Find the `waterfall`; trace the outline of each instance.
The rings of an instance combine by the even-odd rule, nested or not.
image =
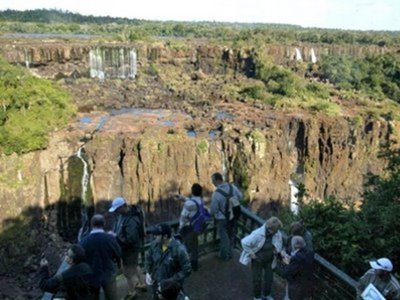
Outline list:
[[[227,175],[227,171],[228,171],[227,169],[226,156],[223,150],[221,148],[221,173],[226,180],[228,180]]]
[[[96,47],[90,50],[89,56],[90,68],[90,77],[103,79],[107,78],[112,79],[116,78],[121,79],[127,79],[125,78],[133,79],[136,77],[137,69],[137,55],[135,49],[125,48]]]
[[[310,54],[311,58],[311,62],[314,63],[318,62],[317,61],[317,58],[315,52],[313,48],[311,48]]]
[[[96,48],[97,49],[92,49],[89,54],[90,72],[90,77],[93,78],[98,78],[103,80],[104,78],[103,60],[100,49]]]
[[[83,147],[80,147],[76,155],[82,162],[83,164],[83,172],[81,182],[81,198],[82,202],[81,209],[81,222],[82,226],[78,235],[78,239],[79,241],[81,237],[85,230],[89,228],[88,202],[87,195],[90,174],[89,173],[89,166],[85,159],[84,159],[82,155],[82,151]]]
[[[137,71],[137,55],[135,50],[131,50],[129,54],[129,59],[130,71],[128,77],[132,79],[134,79],[136,77]]]
[[[119,69],[119,70],[116,71],[120,74],[118,74],[118,77],[122,79],[125,79],[125,59],[124,50],[125,49],[121,48],[119,50],[119,62],[118,60],[117,65]]]
[[[292,212],[294,215],[298,215],[299,210],[298,195],[299,190],[298,189],[295,183],[291,180],[289,180],[290,194],[290,208]]]
[[[30,68],[29,57],[27,49],[24,49],[25,65],[28,70]]]
[[[300,48],[295,48],[295,52],[296,56],[295,56],[297,61],[301,61],[302,59],[302,55],[299,49]]]

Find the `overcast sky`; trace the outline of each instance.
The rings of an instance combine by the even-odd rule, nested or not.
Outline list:
[[[400,30],[400,0],[195,0],[106,0],[0,0],[0,10],[11,9],[20,10],[42,8],[55,8],[88,15],[105,16],[114,16],[152,20],[203,21],[252,22],[293,24],[308,27],[335,28],[361,30]]]

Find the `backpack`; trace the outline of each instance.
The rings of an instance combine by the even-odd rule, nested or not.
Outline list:
[[[200,205],[193,199],[187,199],[191,201],[192,201],[196,204],[197,210],[195,214],[189,219],[190,224],[192,227],[194,232],[198,232],[196,233],[203,232],[206,228],[207,226],[209,221],[211,220],[211,216],[207,208],[204,205],[202,200]]]
[[[226,219],[226,220],[230,220],[234,219],[236,220],[241,216],[240,200],[233,192],[233,188],[231,184],[229,184],[229,192],[227,193],[220,189],[215,190],[226,198],[224,210],[224,215]]]
[[[137,205],[133,205],[132,204],[131,209],[133,215],[138,217],[138,227],[139,235],[141,239],[144,239],[146,235],[146,224],[145,215],[144,211],[141,206]]]

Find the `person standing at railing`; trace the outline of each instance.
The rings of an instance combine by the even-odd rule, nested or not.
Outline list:
[[[106,300],[112,300],[117,298],[116,291],[116,265],[120,265],[121,255],[121,249],[114,236],[105,232],[104,230],[105,220],[103,216],[98,213],[91,218],[91,231],[81,242],[82,247],[85,249],[87,260],[94,273],[94,278],[98,287],[97,292],[98,296],[100,293],[100,287],[102,287]]]
[[[188,253],[185,246],[177,239],[172,236],[172,231],[170,226],[166,224],[159,224],[153,233],[155,235],[155,239],[151,244],[146,256],[146,283],[152,286],[153,290],[153,299],[158,299],[157,291],[161,282],[168,279],[177,281],[182,287],[184,280],[191,274],[191,266]]]
[[[113,213],[115,212],[118,216],[113,232],[109,232],[115,235],[118,243],[122,250],[122,271],[127,281],[128,289],[128,293],[127,298],[134,298],[137,294],[136,289],[145,289],[144,281],[142,284],[140,270],[138,264],[139,254],[143,246],[144,232],[144,217],[141,217],[142,210],[135,206],[129,206],[124,198],[120,197],[116,197],[113,201],[109,212]]]
[[[288,295],[290,300],[301,300],[310,299],[313,294],[313,289],[314,257],[314,252],[306,247],[306,243],[303,237],[295,235],[291,239],[291,255],[286,255],[282,258],[284,266],[283,273],[288,282]]]
[[[253,292],[253,300],[259,300],[263,299],[272,300],[273,298],[271,295],[273,279],[273,268],[276,264],[277,254],[281,252],[283,242],[281,233],[279,229],[283,226],[281,222],[277,217],[270,217],[262,226],[251,232],[252,233],[241,240],[241,244],[243,249],[239,260],[241,264],[248,265],[251,263],[252,272]]]
[[[191,186],[191,197],[187,198],[181,196],[178,198],[185,200],[181,213],[179,223],[179,232],[181,235],[186,246],[190,256],[191,266],[193,271],[197,271],[198,267],[198,240],[199,232],[195,231],[191,222],[192,218],[193,218],[201,207],[204,206],[204,202],[202,198],[202,186],[196,183]]]
[[[371,267],[360,279],[357,285],[357,300],[365,299],[361,295],[368,286],[371,283],[381,294],[385,299],[390,300],[400,300],[400,285],[398,281],[391,273],[393,270],[393,265],[391,261],[387,258],[381,258],[375,261],[370,261],[369,263]]]
[[[232,249],[234,242],[234,234],[236,223],[234,216],[234,207],[240,211],[240,202],[243,196],[239,189],[234,185],[223,181],[223,176],[219,173],[215,173],[211,176],[211,180],[216,189],[213,193],[211,199],[211,203],[210,214],[215,217],[217,230],[220,240],[220,245],[219,256],[221,260],[226,261],[230,260],[232,257]]]
[[[294,236],[302,236],[305,242],[307,250],[313,251],[313,247],[312,234],[307,230],[302,222],[296,221],[298,222],[294,222],[290,225],[289,234],[289,235],[285,241],[284,239],[284,247],[285,252],[281,252],[283,258],[286,254],[291,255],[293,249],[291,245],[291,241]]]

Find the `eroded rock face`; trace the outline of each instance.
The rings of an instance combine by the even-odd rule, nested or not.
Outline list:
[[[226,173],[229,178],[240,183],[247,182],[246,192],[252,202],[267,202],[272,199],[289,203],[289,179],[294,179],[304,183],[311,198],[322,198],[332,195],[342,198],[360,199],[364,176],[369,172],[380,174],[385,163],[377,156],[382,147],[388,140],[397,138],[393,133],[398,132],[397,124],[382,120],[369,120],[357,124],[346,118],[320,118],[304,115],[283,115],[259,110],[258,129],[246,126],[235,120],[234,110],[241,110],[238,106],[233,107],[223,106],[234,116],[229,120],[222,120],[218,127],[205,126],[193,128],[194,120],[182,113],[175,111],[159,110],[124,110],[120,114],[96,113],[82,115],[66,130],[54,134],[47,149],[26,155],[1,158],[1,174],[0,205],[1,219],[18,216],[27,206],[43,207],[56,203],[61,199],[79,197],[82,171],[72,175],[68,165],[80,147],[84,147],[84,153],[90,169],[90,200],[95,203],[122,195],[132,202],[144,201],[151,212],[158,200],[167,198],[169,193],[189,194],[192,183],[199,182],[209,191],[213,190],[210,180],[211,174],[217,171]],[[79,183],[73,190],[71,179]]]
[[[244,73],[248,76],[254,75],[254,49],[234,49],[224,46],[211,46],[202,41],[188,43],[183,46],[177,47],[172,46],[165,42],[145,43],[141,42],[131,43],[97,43],[88,41],[64,43],[52,40],[35,41],[31,40],[27,42],[21,41],[11,41],[1,42],[0,54],[11,63],[30,67],[40,76],[57,79],[68,77],[75,78],[90,77],[90,51],[95,48],[131,48],[137,50],[138,64],[143,67],[152,63],[182,65],[194,65],[196,69],[200,69],[207,74],[223,74],[233,70]],[[398,49],[375,46],[342,45],[305,44],[297,45],[266,44],[263,48],[257,49],[257,54],[268,57],[278,63],[300,59],[306,62],[311,62],[313,54],[317,60],[323,55],[343,55],[360,56],[368,54],[380,54]]]

